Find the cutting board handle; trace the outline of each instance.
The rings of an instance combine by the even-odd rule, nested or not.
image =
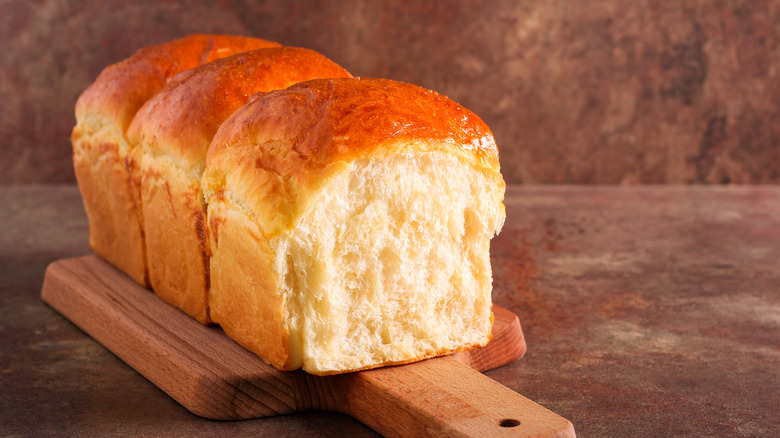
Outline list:
[[[575,437],[573,425],[567,420],[467,366],[451,357],[441,357],[403,366],[383,368],[346,375],[349,381],[344,383],[345,399],[341,407],[348,413],[387,437],[420,437],[424,436],[473,437],[511,436],[516,437],[535,437],[540,436]],[[539,424],[545,425],[540,430]]]

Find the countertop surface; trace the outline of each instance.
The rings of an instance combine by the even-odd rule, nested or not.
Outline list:
[[[500,235],[493,240],[494,302],[519,315],[529,348],[524,359],[485,374],[570,420],[579,436],[780,436],[780,186],[662,186],[618,187],[509,186],[506,198],[507,222]],[[191,414],[40,300],[40,291],[46,266],[57,259],[88,254],[88,227],[78,191],[74,185],[0,186],[0,436],[376,436],[374,432],[346,415],[318,412],[236,422],[208,421]]]

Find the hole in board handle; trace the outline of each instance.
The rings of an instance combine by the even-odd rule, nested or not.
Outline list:
[[[499,422],[500,427],[509,428],[516,427],[520,425],[521,424],[519,420],[513,419],[504,419]]]

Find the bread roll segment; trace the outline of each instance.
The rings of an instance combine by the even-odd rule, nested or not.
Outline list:
[[[209,145],[222,122],[248,101],[251,95],[287,87],[295,83],[315,78],[352,77],[347,71],[317,52],[301,48],[277,47],[246,52],[217,60],[179,74],[139,110],[127,132],[128,142],[141,152],[142,201],[150,280],[153,289],[160,297],[203,323],[210,322],[208,309],[209,259],[205,225],[206,210],[200,184]]]
[[[76,105],[77,124],[72,134],[74,168],[90,225],[90,245],[93,251],[123,271],[140,284],[149,286],[146,262],[142,214],[140,201],[140,180],[136,171],[139,165],[136,153],[128,144],[125,133],[137,110],[177,73],[223,57],[258,48],[280,46],[276,43],[254,38],[217,35],[191,35],[175,41],[142,49],[129,58],[104,70],[97,79],[79,98]]]
[[[382,79],[333,79],[309,81],[254,98],[222,124],[209,148],[202,186],[208,209],[208,229],[211,252],[211,314],[229,336],[281,370],[302,369],[315,374],[329,374],[409,362],[484,345],[490,340],[492,279],[489,256],[489,241],[503,226],[505,185],[499,170],[498,153],[490,130],[477,116],[443,96],[416,86]]]

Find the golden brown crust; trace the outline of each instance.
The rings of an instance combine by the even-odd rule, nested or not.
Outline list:
[[[352,77],[347,71],[317,52],[300,48],[281,47],[256,50],[220,59],[178,75],[138,111],[127,132],[128,141],[132,149],[142,151],[142,200],[150,280],[153,289],[166,301],[204,323],[210,322],[208,311],[209,260],[206,243],[205,207],[200,187],[200,181],[209,144],[220,125],[236,110],[245,104],[253,94],[283,88],[298,82],[319,77]]]
[[[148,277],[144,262],[145,258],[142,231],[136,214],[138,210],[133,198],[128,173],[129,160],[120,160],[117,143],[94,142],[82,144],[80,153],[74,155],[74,169],[90,225],[90,248],[141,285],[148,286]]]
[[[291,363],[287,340],[288,334],[283,309],[285,302],[279,291],[278,279],[273,268],[273,253],[268,241],[260,236],[258,225],[240,211],[220,203],[218,212],[210,208],[209,217],[211,222],[220,222],[219,231],[220,239],[210,239],[213,257],[211,264],[212,293],[210,297],[212,317],[230,337],[278,369],[291,370],[300,367],[299,363]]]
[[[167,83],[174,76],[180,72],[197,67],[211,61],[238,53],[266,47],[279,47],[278,43],[260,39],[238,36],[194,34],[166,43],[140,49],[132,56],[103,70],[97,79],[79,98],[76,105],[77,118],[82,119],[87,113],[94,112],[110,117],[123,132],[127,128],[138,109]]]
[[[140,145],[146,154],[169,156],[183,169],[202,173],[209,144],[222,123],[239,108],[247,103],[252,94],[285,88],[296,83],[316,78],[347,78],[351,76],[346,70],[322,55],[312,50],[290,47],[279,47],[256,50],[217,60],[179,75],[151,99],[139,110],[128,131],[128,139],[132,145]]]
[[[314,80],[292,86],[284,90],[257,96],[225,122],[216,135],[208,152],[207,169],[203,179],[203,190],[213,194],[236,186],[249,195],[247,201],[255,212],[271,211],[273,215],[262,218],[267,225],[265,232],[271,234],[291,225],[308,193],[326,177],[330,168],[366,157],[377,158],[404,152],[442,151],[455,155],[488,173],[499,173],[498,151],[490,129],[479,117],[446,97],[418,86],[385,79],[352,78]]]
[[[252,38],[214,35],[193,35],[168,43],[142,49],[128,59],[105,69],[98,78],[80,97],[76,106],[77,124],[73,132],[74,166],[90,224],[90,239],[92,250],[118,267],[140,284],[149,286],[145,252],[140,190],[139,159],[136,153],[128,148],[124,133],[139,107],[177,73],[215,59],[251,49],[278,46],[277,43]]]
[[[157,163],[145,164],[142,188],[143,207],[146,221],[144,225],[150,282],[155,292],[165,301],[173,305],[204,324],[211,322],[207,310],[209,279],[207,274],[209,265],[205,235],[199,232],[205,221],[205,212],[202,204],[199,187],[176,183],[181,179],[186,180],[176,174],[176,170]]]
[[[252,142],[262,142],[273,136],[283,140],[289,148],[261,154],[262,166],[284,174],[297,172],[305,166],[321,166],[336,160],[351,161],[374,151],[378,144],[388,141],[414,143],[434,141],[451,145],[451,151],[468,157],[484,167],[498,169],[498,153],[491,131],[479,117],[446,97],[435,92],[410,84],[384,79],[353,78],[349,79],[328,79],[311,81],[271,94],[257,97],[228,123],[215,140],[212,155],[219,155],[222,150]]]

